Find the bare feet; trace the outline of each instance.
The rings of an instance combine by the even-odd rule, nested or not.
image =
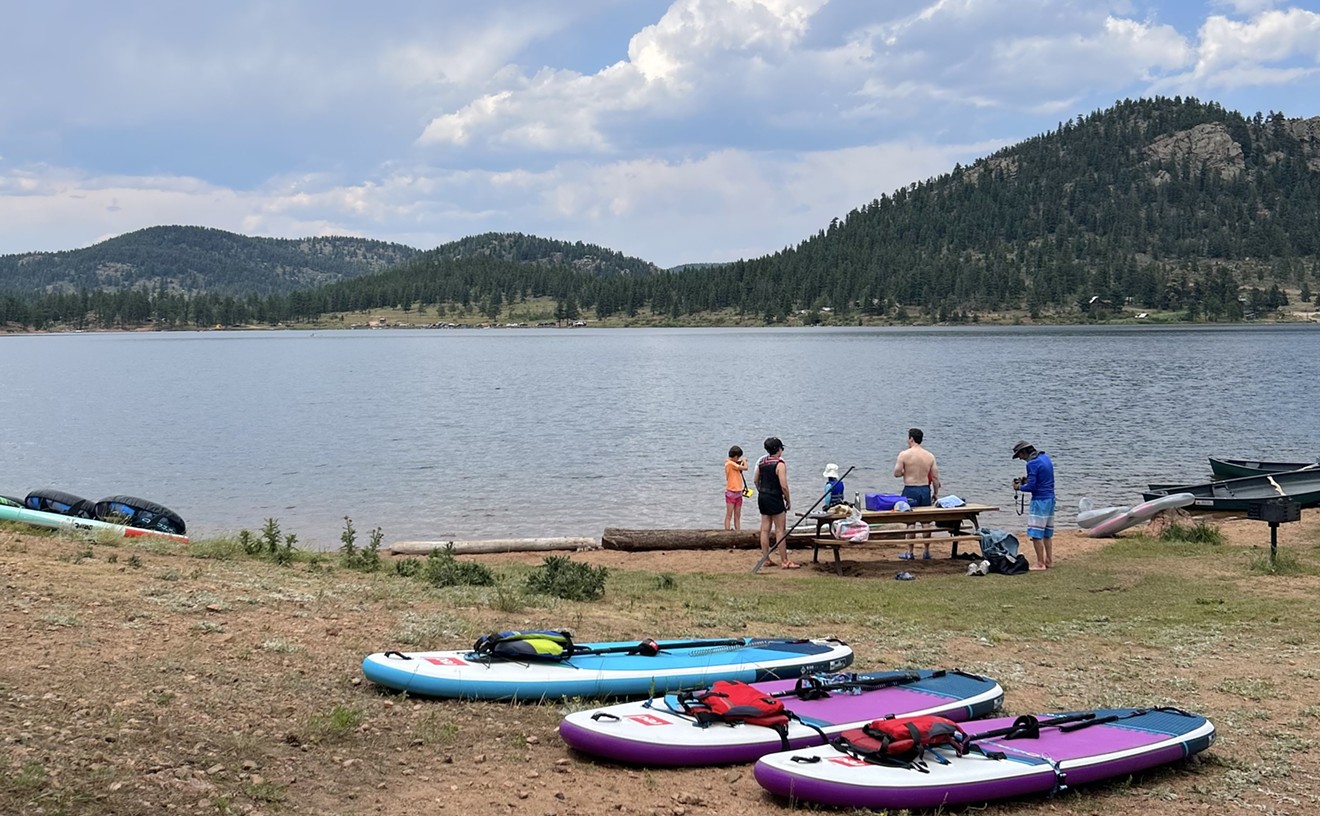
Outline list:
[[[1047,565],[1043,564],[1035,564],[1030,567],[1030,571],[1041,571],[1047,569]]]

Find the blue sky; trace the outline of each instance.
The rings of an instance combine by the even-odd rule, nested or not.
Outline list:
[[[1320,116],[1320,4],[1290,0],[399,0],[375,4],[337,0],[233,0],[206,4],[159,0],[0,0],[0,254],[71,249],[159,223],[201,225],[257,236],[356,235],[426,248],[484,231],[513,231],[599,244],[664,265],[758,256],[794,244],[857,206],[1122,99],[1156,94],[1197,96],[1245,113],[1281,111],[1291,118]]]

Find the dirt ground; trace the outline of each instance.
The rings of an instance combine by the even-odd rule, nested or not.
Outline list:
[[[303,564],[287,567],[246,559],[215,560],[104,542],[91,544],[0,527],[0,814],[404,814],[531,814],[537,816],[639,814],[747,816],[791,809],[758,788],[748,768],[649,770],[620,767],[568,751],[555,731],[566,705],[513,705],[408,699],[379,692],[359,674],[362,655],[412,642],[464,647],[478,635],[516,622],[476,596],[410,595],[389,578]],[[1179,637],[1164,655],[1142,643],[1056,636],[994,642],[962,632],[922,646],[942,664],[986,672],[1009,688],[1013,713],[1053,708],[1082,695],[1080,677],[1097,671],[1161,697],[1179,692],[1217,723],[1221,740],[1202,759],[1077,794],[979,808],[1004,814],[1199,813],[1304,814],[1320,810],[1320,759],[1312,733],[1320,715],[1320,661],[1309,636],[1289,636],[1287,623],[1275,620]],[[735,550],[714,552],[581,552],[572,558],[623,572],[746,574],[758,553]],[[897,561],[898,545],[850,550],[845,556],[846,580],[876,577],[877,593],[894,586],[893,573],[908,568],[921,579],[966,572],[965,560]],[[609,628],[639,636],[663,634],[657,621],[630,621],[627,607],[567,604],[553,609],[525,609],[514,616],[519,624],[566,614],[579,634]],[[861,620],[855,628],[859,670],[895,666],[909,650],[868,635]],[[795,550],[803,570],[764,569],[766,593],[832,575],[832,566]],[[1108,543],[1061,530],[1052,573],[1099,552]],[[1268,543],[1268,529],[1254,521],[1222,524],[1229,547]],[[1283,547],[1319,540],[1320,514],[1309,511],[1302,522],[1280,528]],[[1290,583],[1261,578],[1253,590],[1316,597],[1316,575],[1299,575]],[[546,553],[473,556],[483,564],[541,563]],[[964,580],[1032,581],[1031,576]]]

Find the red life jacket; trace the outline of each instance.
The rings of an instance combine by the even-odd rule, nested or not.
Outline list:
[[[883,719],[875,720],[860,729],[853,729],[842,732],[834,741],[835,747],[860,759],[880,764],[895,764],[924,770],[924,759],[927,749],[938,746],[951,746],[959,757],[967,751],[968,735],[957,723],[943,717],[929,715],[916,717]],[[938,755],[932,755],[942,762]]]

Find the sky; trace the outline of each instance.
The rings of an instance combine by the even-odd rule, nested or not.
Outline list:
[[[597,244],[665,266],[756,257],[794,245],[869,201],[1131,97],[1189,95],[1245,113],[1280,111],[1290,118],[1320,117],[1320,0],[456,0],[227,0],[209,3],[150,0],[0,0],[0,254],[77,249],[134,230],[165,224],[200,225],[260,237],[359,236],[426,248],[494,230]]]

